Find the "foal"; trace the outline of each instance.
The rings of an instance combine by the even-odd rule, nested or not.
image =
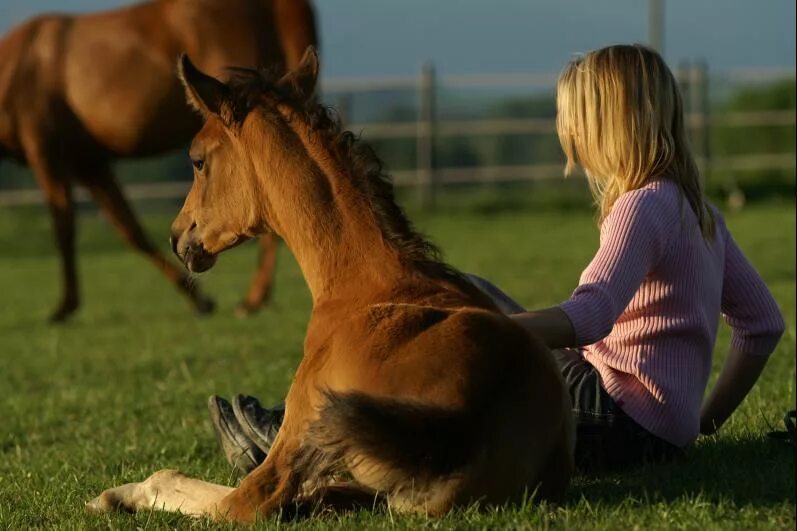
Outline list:
[[[372,151],[339,126],[322,106],[305,106],[317,78],[317,57],[311,47],[297,69],[275,82],[257,71],[242,71],[227,85],[198,71],[184,56],[178,66],[190,102],[206,119],[189,152],[195,168],[195,182],[171,230],[174,251],[192,272],[210,269],[220,252],[271,229],[282,237],[295,255],[312,293],[313,307],[304,346],[304,356],[287,396],[285,420],[267,459],[235,488],[212,485],[172,471],[160,471],[144,481],[107,490],[88,504],[90,510],[153,508],[245,522],[310,503],[341,508],[385,498],[394,510],[442,514],[453,507],[475,501],[490,504],[520,501],[527,493],[554,500],[561,498],[572,472],[573,431],[569,400],[550,351],[504,315],[460,274],[437,259],[436,249],[415,232],[393,199],[392,189]]]

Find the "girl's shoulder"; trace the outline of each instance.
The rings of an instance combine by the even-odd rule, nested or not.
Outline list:
[[[675,234],[679,232],[676,227],[681,221],[681,209],[680,192],[676,184],[663,180],[655,180],[638,189],[623,193],[615,203],[601,227],[601,244],[612,241],[615,246],[619,241],[624,246],[643,251],[651,255],[656,263],[669,247]]]
[[[624,193],[618,199],[602,229],[612,230],[606,224],[613,215],[614,219],[608,225],[617,225],[619,220],[634,219],[634,224],[644,226],[649,230],[655,230],[665,235],[682,234],[690,234],[691,230],[699,230],[698,218],[676,182],[663,178],[651,181],[641,188]],[[724,217],[718,208],[713,204],[705,202],[714,220],[716,228],[716,243],[723,246],[730,236]],[[685,233],[682,229],[688,229]]]
[[[656,225],[669,226],[676,222],[680,219],[682,206],[682,197],[677,184],[668,179],[654,179],[640,188],[626,192],[619,197],[612,208],[606,221],[609,225],[631,218],[638,222],[643,222]]]
[[[650,181],[640,188],[622,194],[618,200],[618,204],[622,201],[631,204],[640,202],[652,205],[659,205],[663,208],[670,206],[678,206],[680,202],[681,194],[679,187],[674,181],[664,178],[658,178]]]

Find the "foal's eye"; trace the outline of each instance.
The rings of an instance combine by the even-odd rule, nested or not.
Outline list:
[[[192,164],[194,168],[198,171],[202,170],[204,166],[204,160],[200,159],[192,159]]]

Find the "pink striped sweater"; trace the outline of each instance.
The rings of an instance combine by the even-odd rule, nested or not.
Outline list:
[[[599,251],[584,272],[571,298],[560,306],[572,322],[579,346],[584,346],[584,358],[598,370],[605,388],[623,411],[648,431],[677,446],[683,447],[694,441],[699,433],[701,403],[707,385],[720,312],[732,330],[732,347],[746,354],[765,356],[773,351],[785,327],[781,313],[764,283],[732,239],[720,214],[715,209],[717,236],[710,245],[703,239],[694,213],[674,182],[662,179],[653,181],[642,188],[622,195],[602,224]]]

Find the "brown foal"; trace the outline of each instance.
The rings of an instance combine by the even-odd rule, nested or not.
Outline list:
[[[200,72],[184,56],[178,67],[190,102],[206,119],[190,150],[195,169],[195,181],[172,228],[173,249],[191,271],[202,272],[212,267],[218,254],[244,240],[272,230],[281,236],[295,255],[313,296],[313,307],[304,344],[304,356],[287,396],[285,420],[266,460],[234,489],[191,479],[175,471],[161,471],[142,482],[109,489],[87,504],[91,511],[159,509],[244,522],[314,504],[339,509],[385,500],[392,509],[437,515],[466,503],[498,504],[521,501],[528,494],[555,501],[563,495],[573,470],[573,428],[568,395],[549,349],[501,313],[488,298],[453,269],[438,260],[435,248],[416,232],[393,199],[392,186],[381,173],[379,159],[317,104],[305,104],[317,81],[317,57],[311,48],[297,69],[277,81],[255,71],[242,71],[226,85]]]
[[[194,289],[185,272],[166,259],[145,235],[110,170],[112,158],[149,156],[184,146],[201,127],[201,120],[184,105],[182,89],[174,73],[174,60],[183,51],[188,51],[204,69],[218,76],[227,76],[226,65],[259,67],[272,65],[281,70],[296,66],[307,46],[316,44],[314,14],[307,0],[157,0],[106,12],[76,16],[44,15],[20,25],[0,41],[0,152],[29,165],[36,176],[50,210],[62,266],[63,298],[51,318],[56,321],[67,319],[79,306],[79,293],[75,254],[75,216],[71,189],[77,183],[84,184],[124,239],[133,247],[147,256],[193,303],[200,312],[212,310],[212,302]],[[253,311],[267,298],[273,273],[277,239],[269,233],[261,238],[261,260],[240,311]]]

